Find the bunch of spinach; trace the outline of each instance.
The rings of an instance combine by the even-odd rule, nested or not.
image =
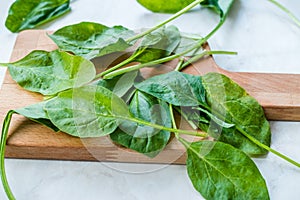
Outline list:
[[[264,180],[256,166],[249,156],[254,155],[263,155],[270,151],[300,168],[298,163],[270,148],[270,127],[260,105],[243,89],[227,77],[216,73],[210,73],[201,77],[180,72],[185,67],[204,56],[212,54],[231,54],[235,52],[213,51],[206,51],[201,47],[223,24],[233,0],[229,1],[209,1],[199,0],[193,2],[162,23],[141,33],[135,35],[133,31],[121,26],[109,27],[99,24],[88,22],[67,26],[49,36],[58,45],[59,49],[51,52],[41,51],[34,51],[17,62],[0,64],[7,67],[13,79],[26,90],[46,95],[45,101],[19,109],[9,111],[3,123],[0,148],[1,158],[0,166],[2,182],[9,199],[15,199],[7,182],[4,165],[4,153],[10,122],[13,114],[19,114],[44,125],[56,131],[62,131],[75,137],[99,137],[109,135],[114,142],[151,157],[158,155],[165,147],[170,140],[171,132],[180,141],[187,150],[187,166],[188,174],[196,190],[200,192],[202,196],[208,199],[251,199],[255,198],[269,199],[268,191]],[[163,26],[200,3],[205,6],[214,8],[219,14],[221,18],[220,23],[204,38],[197,35],[182,33],[174,26]],[[96,75],[96,68],[90,59],[125,50],[134,46],[132,56]],[[175,59],[180,59],[174,71],[164,74],[155,76],[145,80],[141,75],[140,70],[145,67],[153,67]],[[174,115],[174,110],[178,111],[196,130],[182,130],[177,128]],[[183,138],[182,135],[198,136],[201,140],[192,143]],[[126,65],[134,62],[139,64]]]

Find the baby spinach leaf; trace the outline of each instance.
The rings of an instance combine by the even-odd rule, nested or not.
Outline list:
[[[173,26],[167,26],[169,27],[165,27],[158,29],[158,30],[151,33],[150,33],[143,38],[140,45],[131,57],[132,57],[131,61],[137,61],[135,62],[145,63],[165,57],[171,54],[176,48],[179,45],[180,41],[180,33],[177,27]]]
[[[198,107],[194,108],[202,112],[207,115],[210,119],[211,120],[212,120],[217,124],[222,127],[226,128],[230,128],[235,126],[235,124],[226,123],[225,121],[220,119],[214,115],[212,114],[208,111],[200,107]],[[203,120],[201,119],[203,118],[199,117],[200,120]]]
[[[208,104],[211,108],[212,115],[221,115],[227,123],[235,124],[235,127],[228,129],[224,129],[223,133],[220,136],[219,140],[230,144],[238,148],[251,155],[258,155],[267,153],[266,150],[259,147],[242,135],[241,131],[245,131],[265,145],[270,146],[271,135],[270,126],[265,116],[262,108],[254,98],[248,95],[244,89],[227,77],[223,75],[215,73],[209,73],[202,77],[202,81],[206,92],[206,97]]]
[[[135,84],[136,88],[157,98],[176,106],[193,106],[202,105],[206,104],[204,86],[203,88],[201,77],[174,71],[168,73],[152,77],[140,83]]]
[[[70,0],[16,0],[10,8],[8,16],[5,23],[6,27],[12,32],[18,32],[22,30],[34,28],[40,25],[56,18],[71,10],[69,6]]]
[[[37,122],[50,128],[56,132],[60,130],[50,121],[48,116],[44,109],[44,107],[46,103],[46,101],[44,101],[36,104],[35,104],[22,108],[14,110],[15,112],[16,113],[17,113],[24,116],[24,117],[28,118],[33,121]]]
[[[181,32],[180,34],[181,36],[181,40],[179,44],[175,50],[174,53],[176,54],[180,54],[190,49],[192,48],[190,47],[196,46],[202,38],[200,35],[194,34],[185,33]],[[184,55],[185,56],[194,56],[203,52],[203,48],[201,47],[200,47]]]
[[[149,10],[153,12],[168,13],[174,13],[181,10],[182,9],[187,6],[195,0],[163,0],[165,1],[159,0],[137,0],[140,4]]]
[[[58,96],[48,101],[45,106],[45,109],[52,123],[62,131],[74,136],[82,138],[89,137],[98,137],[110,134],[115,131],[119,124],[117,116],[129,117],[129,112],[126,104],[118,97],[109,90],[104,87],[93,85],[72,89],[59,93]]]
[[[131,149],[144,154],[150,157],[154,157],[162,151],[168,142],[170,138],[170,131],[161,130],[135,123],[130,123],[126,122],[126,124],[122,124],[120,129],[119,129],[110,135],[111,139],[115,142],[124,146]],[[171,119],[169,115],[169,111],[168,106],[165,102],[161,101],[154,97],[140,91],[136,91],[134,96],[130,104],[130,110],[132,114],[135,118],[138,118],[152,123],[161,125],[165,127],[171,127]]]
[[[118,96],[121,97],[123,97],[132,87],[133,89],[134,82],[136,79],[138,75],[138,71],[131,71],[133,72],[126,73],[122,75],[114,77],[115,78],[109,79],[101,79],[95,83],[99,86],[100,86],[104,87],[108,89]]]
[[[53,34],[49,36],[58,46],[61,50],[73,52],[75,55],[79,55],[84,57],[88,59],[91,59],[95,57],[104,55],[115,52],[122,51],[126,49],[131,45],[125,41],[128,38],[133,36],[134,32],[122,26],[115,26],[111,28],[101,24],[90,22],[82,22],[77,24],[67,26],[62,28],[58,30]]]
[[[217,13],[221,16],[220,17],[224,19],[229,11],[234,1],[235,0],[206,0],[200,4],[204,7],[207,7],[212,9]]]
[[[37,50],[32,52],[28,55],[22,59],[16,62],[7,64],[10,74],[15,81],[21,86],[27,90],[40,93],[46,95],[52,95],[64,90],[75,87],[78,87],[91,81],[95,76],[95,68],[93,63],[79,56],[74,56],[65,52],[59,51],[58,50],[50,52]]]
[[[221,142],[205,141],[200,141],[189,144],[185,144],[188,157],[186,162],[188,174],[196,190],[206,199],[270,199],[265,181],[259,171],[255,164],[246,154],[230,145]]]

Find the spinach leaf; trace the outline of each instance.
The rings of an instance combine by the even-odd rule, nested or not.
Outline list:
[[[79,55],[84,57],[88,59],[91,59],[95,57],[104,55],[115,52],[122,51],[126,49],[131,45],[124,40],[134,35],[134,32],[122,26],[115,26],[111,28],[101,24],[90,22],[81,22],[81,23],[70,25],[62,28],[58,30],[53,34],[49,36],[58,46],[61,50],[73,52],[75,55]]]
[[[145,63],[165,57],[171,54],[176,48],[179,44],[181,39],[180,34],[180,33],[177,27],[173,26],[167,26],[169,27],[165,27],[158,29],[158,30],[151,33],[150,33],[143,38],[140,45],[131,57],[132,57],[131,61],[137,61],[135,62]]]
[[[197,107],[193,109],[196,109],[207,115],[210,119],[211,120],[212,120],[218,125],[224,128],[230,128],[235,126],[235,124],[226,123],[225,121],[220,119],[214,115],[212,114],[208,111],[200,107]],[[199,117],[200,120],[203,120],[201,119],[203,118]]]
[[[44,109],[44,107],[46,103],[46,101],[44,101],[36,104],[35,104],[22,108],[14,110],[14,112],[24,116],[24,117],[28,118],[33,121],[37,122],[50,128],[56,132],[60,130],[50,121],[48,116]]]
[[[212,9],[217,13],[220,15],[221,19],[224,19],[228,13],[234,1],[235,0],[206,0],[200,4],[204,7],[207,7]]]
[[[204,88],[202,84],[202,80],[200,76],[195,76],[175,71],[173,71],[168,73],[152,77],[140,83],[135,84],[136,88],[157,98],[176,106],[189,106],[206,105],[205,92]]]
[[[121,97],[123,97],[132,87],[133,89],[134,82],[137,78],[138,74],[138,71],[131,71],[133,72],[126,73],[122,75],[115,77],[111,79],[101,79],[95,83],[99,86],[100,86],[104,87],[108,89],[118,96]]]
[[[181,32],[180,34],[181,36],[181,40],[179,44],[175,50],[174,53],[176,54],[180,54],[190,49],[192,48],[190,47],[196,46],[202,38],[200,35],[194,34],[185,33]],[[190,52],[185,54],[184,56],[194,56],[203,52],[204,51],[202,47],[200,47]]]
[[[71,10],[69,6],[70,0],[16,0],[10,8],[8,16],[5,23],[6,27],[12,32],[18,32],[22,30],[34,28],[40,25],[56,18]]]
[[[89,137],[98,137],[110,134],[118,128],[119,121],[118,117],[122,116],[125,117],[130,117],[129,112],[126,104],[118,97],[109,90],[100,86],[90,85],[72,89],[59,93],[58,96],[48,101],[45,106],[45,109],[52,123],[62,131],[74,136],[82,138]]]
[[[163,0],[165,1],[159,0],[137,0],[140,4],[149,10],[153,12],[168,13],[174,13],[181,10],[182,9],[187,6],[195,0]]]
[[[79,56],[74,56],[65,52],[59,51],[58,50],[50,52],[37,50],[32,52],[28,55],[22,59],[16,62],[7,64],[10,74],[15,81],[21,86],[27,90],[40,93],[46,95],[52,95],[64,90],[75,87],[78,87],[91,81],[95,76],[95,68],[93,63]]]
[[[205,141],[200,141],[189,144],[185,143],[188,157],[186,162],[188,174],[196,190],[206,199],[269,199],[269,196],[265,181],[254,163],[246,154],[230,145],[221,142]]]
[[[154,157],[162,151],[168,142],[170,138],[170,131],[161,130],[135,123],[130,123],[126,122],[126,124],[122,124],[119,129],[110,135],[111,139],[115,142],[124,146],[131,149],[144,154],[150,157]],[[136,91],[134,96],[130,104],[130,111],[134,117],[156,124],[171,128],[171,119],[169,115],[169,111],[168,106],[165,102],[161,101],[154,97],[140,91]]]
[[[227,129],[225,127],[223,132],[220,136],[219,140],[230,144],[238,148],[251,155],[258,155],[267,153],[267,151],[258,146],[242,135],[241,131],[245,131],[265,145],[270,146],[271,135],[270,126],[265,116],[262,108],[254,98],[248,95],[244,89],[227,77],[221,74],[213,73],[208,73],[201,78],[206,92],[206,97],[208,104],[211,109],[212,114],[222,118],[227,122],[231,124],[235,124],[235,127]]]

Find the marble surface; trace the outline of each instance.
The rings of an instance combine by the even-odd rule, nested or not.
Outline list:
[[[37,160],[6,159],[6,164],[8,180],[15,195],[20,200],[55,200],[66,199],[79,200],[83,199],[90,200],[98,199],[119,200],[141,200],[154,199],[158,200],[167,199],[178,200],[185,199],[192,200],[203,199],[193,188],[187,176],[185,166],[165,165],[155,165],[90,162],[59,161]],[[239,52],[238,56],[215,56],[217,63],[225,69],[236,71],[281,72],[294,73],[300,73],[300,54],[299,50],[300,44],[300,28],[291,22],[287,16],[267,1],[255,0],[237,0],[223,28],[209,41],[212,49],[230,50]],[[150,27],[169,16],[164,14],[154,14],[146,10],[133,0],[76,0],[71,2],[72,12],[57,20],[42,27],[43,29],[54,30],[66,25],[83,21],[93,21],[105,24],[109,26],[120,24],[132,29],[138,29],[142,27]],[[265,179],[269,188],[270,195],[272,200],[291,199],[299,199],[300,193],[299,187],[300,177],[300,170],[271,154],[265,157],[254,159]],[[272,132],[272,147],[300,162],[300,122],[271,122]],[[199,33],[204,35],[218,22],[218,17],[208,10],[199,8],[172,22],[183,31]],[[0,1],[0,62],[8,62],[16,36],[6,30],[4,24],[11,1]],[[295,13],[300,17],[300,1],[290,0],[280,0]],[[0,186],[0,199],[6,199],[2,186]],[[5,70],[1,69],[1,81]]]

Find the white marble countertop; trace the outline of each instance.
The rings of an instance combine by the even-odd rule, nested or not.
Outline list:
[[[15,195],[18,200],[37,200],[58,200],[62,199],[83,200],[105,199],[112,200],[141,200],[154,199],[158,200],[169,199],[175,200],[188,199],[194,200],[203,198],[194,189],[187,176],[185,166],[132,164],[62,161],[6,159],[6,164],[8,180]],[[300,29],[283,13],[268,1],[256,0],[237,0],[223,28],[209,41],[212,49],[230,50],[239,52],[238,56],[215,56],[216,60],[219,66],[229,70],[242,71],[300,73]],[[76,0],[71,3],[72,12],[53,22],[42,27],[43,29],[54,30],[66,25],[83,21],[94,21],[111,26],[120,24],[129,28],[134,29],[153,26],[158,22],[168,17],[168,15],[160,14],[154,14],[146,10],[133,0]],[[300,170],[275,156],[270,154],[265,158],[254,159],[267,183],[272,200],[290,199],[288,200],[299,199],[300,193],[299,187],[300,177]],[[300,162],[300,122],[271,122],[272,130],[272,147]],[[202,10],[198,10],[187,14],[172,22],[186,32],[196,32],[204,35],[218,22],[218,17],[208,10]],[[16,36],[5,29],[4,23],[11,1],[0,1],[0,62],[8,62]],[[292,10],[300,18],[300,1],[290,0],[279,0]],[[6,199],[2,186],[0,186],[0,199]],[[2,69],[1,76],[5,73]]]

